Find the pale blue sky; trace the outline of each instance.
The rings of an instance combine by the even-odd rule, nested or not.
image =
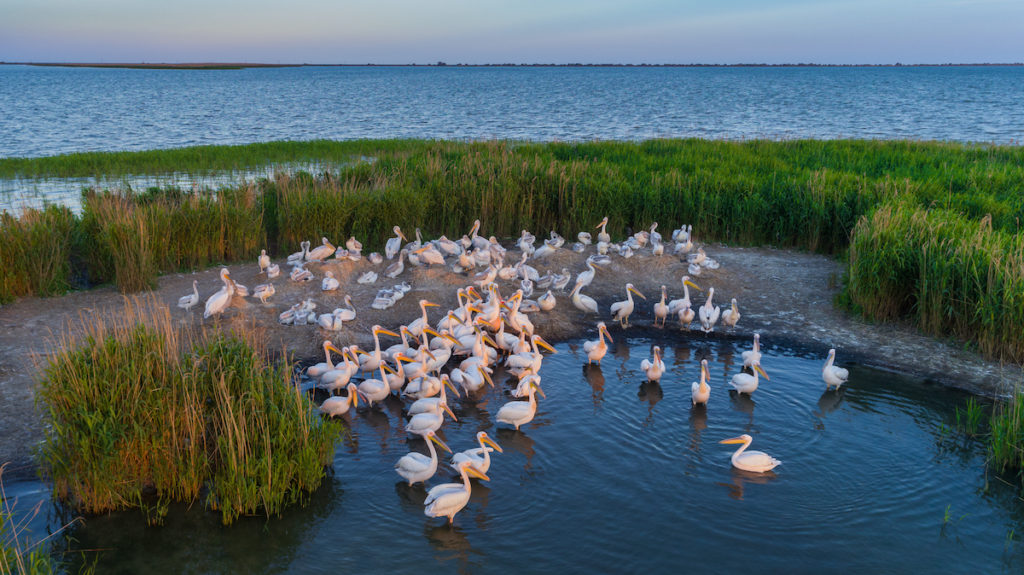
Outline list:
[[[643,0],[639,1],[575,0],[369,0],[362,2],[319,0],[250,0],[243,2],[209,0],[0,0],[0,61],[130,62],[179,62],[224,61],[307,63],[480,63],[503,62],[526,63],[737,63],[756,62],[877,63],[1024,62],[1024,0]]]

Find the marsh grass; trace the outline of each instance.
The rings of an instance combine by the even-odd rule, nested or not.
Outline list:
[[[1017,389],[1010,400],[997,404],[993,411],[989,424],[990,428],[989,449],[991,463],[1001,470],[1015,470],[1024,474],[1024,391]]]
[[[10,301],[17,297],[28,295],[38,295],[49,296],[63,293],[71,288],[71,255],[77,224],[75,217],[68,208],[51,205],[42,210],[27,209],[18,219],[6,213],[0,214],[0,303]]]
[[[152,301],[133,301],[117,314],[82,318],[82,338],[61,337],[45,360],[38,398],[43,407],[48,430],[39,455],[46,473],[53,482],[54,496],[79,511],[92,514],[127,508],[143,508],[154,522],[160,521],[172,501],[194,502],[205,493],[207,505],[220,511],[225,524],[244,514],[275,514],[319,485],[339,431],[333,423],[316,418],[312,402],[292,385],[290,364],[276,364],[254,343],[257,337],[181,332],[166,307]]]

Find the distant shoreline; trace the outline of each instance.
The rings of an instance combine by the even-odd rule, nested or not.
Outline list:
[[[377,63],[349,64],[319,64],[297,63],[281,64],[258,63],[96,63],[53,62],[0,62],[0,65],[19,65],[51,67],[110,68],[145,69],[208,70],[235,70],[251,68],[330,67],[453,67],[476,68],[503,67],[532,68],[794,68],[903,68],[926,67],[1017,67],[1024,66],[1024,62],[1006,63],[948,63],[904,64],[900,63],[886,64],[842,64],[796,63],[774,64],[758,63],[722,64],[645,64],[575,63],[506,63],[472,64],[457,63],[449,64],[444,62],[428,63],[385,64]]]

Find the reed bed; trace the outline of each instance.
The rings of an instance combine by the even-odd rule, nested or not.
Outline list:
[[[37,295],[50,296],[65,293],[71,286],[71,265],[72,249],[77,221],[69,209],[56,206],[49,206],[42,210],[28,210],[18,219],[6,213],[0,214],[0,304],[24,295]]]
[[[193,502],[205,494],[206,505],[221,512],[225,525],[243,514],[276,514],[319,485],[339,431],[335,423],[320,420],[311,401],[293,385],[290,364],[273,364],[253,336],[206,334],[179,331],[165,305],[129,302],[122,313],[82,319],[82,339],[60,338],[45,363],[38,399],[43,405],[48,427],[39,455],[45,471],[53,481],[54,496],[79,511],[92,514],[127,508],[144,508],[152,521],[160,521],[171,501]]]

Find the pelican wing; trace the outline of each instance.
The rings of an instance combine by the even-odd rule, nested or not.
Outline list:
[[[409,453],[398,460],[395,465],[395,469],[400,473],[417,473],[425,471],[429,468],[432,463],[432,458],[419,453]]]

